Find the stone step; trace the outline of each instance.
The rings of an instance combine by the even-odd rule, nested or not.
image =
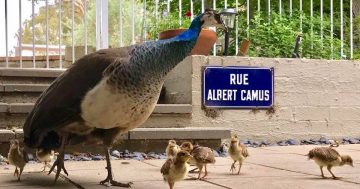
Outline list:
[[[15,68],[0,68],[0,83],[3,84],[49,84],[57,77],[65,71],[64,69],[45,69],[39,68],[35,69],[31,68],[21,68],[23,69]]]
[[[150,118],[143,126],[146,127],[185,127],[191,115],[192,111],[192,106],[189,104],[157,104],[153,113]],[[0,103],[0,128],[22,128],[28,113],[31,111],[34,105],[33,103]],[[176,124],[169,126],[170,121],[176,121]]]
[[[153,113],[156,114],[191,114],[192,110],[192,106],[189,104],[157,104],[155,108]],[[33,109],[34,103],[0,103],[0,113],[7,113],[14,114],[21,113],[19,114],[28,113]]]
[[[230,138],[231,134],[231,130],[226,128],[210,127],[190,127],[188,128],[136,128],[123,135],[120,139],[121,142],[114,145],[114,148],[124,150],[147,152],[151,151],[156,152],[164,152],[166,147],[168,139],[175,139],[179,143],[183,141],[191,141],[194,143],[199,143],[200,145],[207,146],[213,148],[218,148],[221,144],[222,140]],[[0,150],[0,154],[6,154],[8,149],[8,141],[15,138],[21,141],[23,138],[23,134],[22,129],[9,130],[7,129],[0,129]],[[82,146],[80,147],[73,147],[71,151],[91,152],[102,153],[102,146]]]
[[[0,102],[7,103],[35,103],[40,94],[47,88],[49,87],[49,84],[0,84]]]

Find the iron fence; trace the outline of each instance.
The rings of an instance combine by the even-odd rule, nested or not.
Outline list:
[[[288,14],[292,15],[295,10],[295,0],[227,0],[221,1],[221,7],[218,6],[220,0],[211,0],[211,2],[204,0],[179,0],[175,1],[171,0],[102,0],[13,0],[2,0],[3,6],[0,6],[0,14],[4,15],[3,20],[4,27],[0,32],[5,42],[1,44],[0,53],[5,62],[4,66],[9,68],[9,57],[14,56],[18,56],[18,63],[15,65],[21,68],[23,67],[24,46],[29,52],[29,44],[24,45],[25,35],[31,33],[32,59],[32,67],[37,67],[36,62],[36,56],[41,55],[46,56],[46,68],[50,68],[49,57],[53,51],[49,52],[49,48],[58,47],[57,54],[59,58],[58,68],[63,68],[65,49],[64,44],[68,45],[71,50],[71,61],[74,62],[76,57],[75,47],[78,43],[76,37],[81,35],[83,40],[84,55],[89,52],[88,46],[93,37],[89,33],[89,25],[94,25],[91,21],[95,21],[95,43],[96,49],[109,48],[109,32],[115,30],[117,34],[118,46],[124,46],[148,40],[147,34],[149,29],[158,28],[158,22],[161,20],[164,13],[163,7],[166,5],[166,14],[178,12],[178,22],[180,26],[184,24],[184,5],[191,5],[185,9],[190,9],[191,21],[194,17],[194,13],[203,12],[206,7],[216,9],[227,8],[231,4],[238,11],[244,9],[242,14],[246,14],[246,28],[239,28],[239,22],[236,22],[234,42],[235,48],[235,52],[238,52],[239,46],[239,30],[246,30],[246,37],[251,38],[250,34],[251,20],[251,8],[255,8],[256,13],[264,13],[268,18],[268,22],[271,22],[271,15],[273,10],[280,15]],[[296,0],[296,11],[300,11],[299,22],[299,30],[302,31],[303,27],[303,16],[302,12],[306,9],[310,12],[310,17],[314,17],[314,12],[320,13],[320,32],[321,40],[323,40],[325,35],[323,23],[324,21],[324,9],[330,9],[330,36],[332,40],[334,36],[334,30],[340,29],[340,41],[341,57],[345,58],[344,48],[345,42],[349,49],[349,57],[346,59],[353,59],[354,51],[354,36],[353,21],[354,15],[353,4],[353,0],[337,0],[341,7],[334,7],[334,0],[310,0],[310,7],[303,7],[303,0]],[[118,27],[116,28],[109,24],[110,20],[109,13],[113,13],[113,8],[109,6],[109,2],[114,3],[112,2],[116,1],[117,23]],[[57,45],[50,37],[49,28],[54,26],[54,19],[48,21],[55,16],[57,16]],[[44,36],[37,36],[37,29],[45,27],[45,39],[42,44],[36,39]],[[18,27],[15,33],[9,33],[9,28],[14,26],[13,22],[17,13],[18,19]],[[35,23],[35,19],[40,16],[43,9],[45,9],[45,22],[40,23]],[[17,39],[17,46],[12,42],[13,47],[8,43],[12,36],[16,35]],[[344,31],[344,15],[347,15],[349,30]],[[65,24],[64,22],[64,14],[65,9],[71,13]],[[89,5],[95,6],[95,16],[89,12]],[[331,55],[329,59],[333,58],[335,44],[331,43]],[[31,6],[31,16],[24,18],[23,12],[28,12]],[[336,8],[340,14],[339,18],[334,16],[334,8]],[[19,11],[9,10],[16,4]],[[335,28],[334,22],[340,22],[339,28]],[[345,39],[344,32],[348,32],[349,39]],[[349,7],[348,12],[344,12],[344,5]],[[54,37],[54,28],[51,28],[51,37]],[[215,44],[213,50],[213,56],[217,53]],[[314,3],[321,9],[314,10]],[[146,17],[154,17],[151,23]],[[39,48],[45,45],[45,53]],[[265,10],[260,6],[266,2]],[[18,54],[9,53],[17,49]],[[81,24],[84,30],[78,30]],[[129,43],[124,39],[131,38]],[[313,25],[311,25],[311,33],[313,33]],[[24,31],[24,27],[32,29]],[[130,14],[130,19],[124,18]],[[130,29],[130,36],[126,35]],[[64,41],[64,37],[71,40]],[[124,25],[129,24],[130,28]],[[24,24],[24,19],[28,21]],[[67,23],[70,19],[71,24]],[[89,19],[95,17],[95,19]]]

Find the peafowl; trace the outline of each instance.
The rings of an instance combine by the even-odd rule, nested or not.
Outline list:
[[[105,49],[86,55],[78,60],[52,83],[49,88],[40,95],[33,109],[29,114],[24,125],[24,142],[28,148],[42,149],[47,151],[57,149],[60,154],[51,168],[49,174],[56,168],[55,183],[62,169],[67,174],[64,164],[64,154],[65,146],[79,144],[87,145],[94,144],[104,144],[108,175],[100,184],[110,186],[131,187],[131,183],[121,183],[114,180],[111,167],[109,151],[112,144],[118,136],[144,123],[153,111],[159,96],[166,75],[170,71],[187,56],[189,55],[196,42],[202,27],[214,26],[226,29],[218,14],[213,10],[208,9],[193,20],[189,29],[175,37],[170,39],[154,41],[119,48]]]

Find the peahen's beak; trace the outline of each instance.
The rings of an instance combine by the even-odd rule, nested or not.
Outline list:
[[[220,14],[216,13],[215,12],[214,18],[215,16],[215,21],[216,19],[217,23],[216,27],[224,30],[227,30],[227,28],[223,22],[223,20],[221,18]]]

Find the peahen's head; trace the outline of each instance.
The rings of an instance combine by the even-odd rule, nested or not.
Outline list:
[[[226,28],[220,16],[215,10],[207,9],[206,8],[205,12],[196,17],[192,22],[190,28],[197,27],[199,27],[200,25],[201,28],[206,27],[217,27],[222,29],[226,29]]]

